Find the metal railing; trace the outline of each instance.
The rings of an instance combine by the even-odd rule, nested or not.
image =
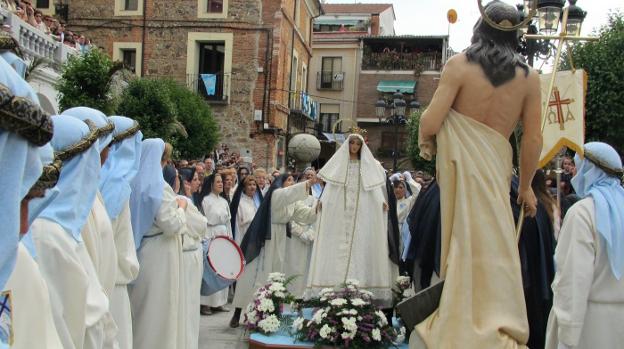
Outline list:
[[[442,52],[410,53],[400,53],[392,51],[387,52],[365,52],[365,53],[362,59],[362,70],[369,70],[433,70],[437,71],[441,69],[442,65]]]
[[[199,74],[187,74],[187,85],[190,89],[198,94],[208,101],[219,102],[227,102],[229,99],[229,95],[231,79],[231,73],[206,73],[214,76],[205,76],[206,80],[202,77],[203,73]]]
[[[323,71],[319,71],[321,72],[317,72],[317,79],[316,84],[317,90],[334,90],[339,91],[343,90],[344,81],[345,77],[345,72]]]

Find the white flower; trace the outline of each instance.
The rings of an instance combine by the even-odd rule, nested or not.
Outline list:
[[[280,283],[284,283],[286,279],[285,276],[285,274],[277,272],[275,273],[270,273],[268,277],[268,281],[271,283],[277,282]]]
[[[376,314],[378,318],[378,324],[381,328],[389,324],[385,315],[382,311],[378,310],[377,309]]]
[[[343,332],[341,335],[342,338],[345,339],[353,339],[355,336],[357,332],[349,331],[347,332]]]
[[[325,324],[321,329],[319,332],[319,335],[324,339],[328,337],[333,331],[334,333],[334,329]]]
[[[397,277],[396,283],[402,285],[409,284],[411,282],[409,277],[405,276],[401,276]]]
[[[269,291],[274,292],[282,292],[286,290],[282,283],[278,282],[274,282],[276,283],[271,284],[269,288]]]
[[[292,325],[292,329],[296,331],[298,331],[302,330],[304,322],[304,318],[302,317],[297,317],[299,318],[295,319]]]
[[[358,280],[354,279],[348,279],[345,281],[345,285],[348,287],[349,286],[354,286],[356,287],[360,285],[360,282]]]
[[[312,322],[314,322],[318,324],[320,324],[323,318],[326,316],[323,309],[319,309],[321,310],[316,311],[312,318]]]
[[[275,306],[272,300],[268,299],[262,299],[258,307],[258,310],[262,312],[271,312],[275,311]]]
[[[352,317],[346,318],[343,317],[341,320],[344,328],[348,331],[351,332],[357,332],[358,327],[356,323],[356,318]]]
[[[373,298],[374,296],[375,295],[371,292],[367,290],[360,290],[360,292],[361,294],[366,296],[370,298]]]
[[[372,330],[372,336],[373,340],[377,341],[381,341],[381,333],[379,329],[377,328],[376,328]]]
[[[355,298],[351,300],[351,304],[354,306],[362,306],[367,304],[369,303],[360,298]]]
[[[324,288],[320,291],[319,295],[327,295],[335,293],[333,292],[335,291],[331,288]]]
[[[275,332],[279,329],[280,325],[280,321],[275,315],[271,315],[266,318],[262,320],[258,323],[258,326],[266,333],[271,333]]]
[[[341,306],[347,304],[347,300],[343,298],[337,298],[329,302],[333,306]]]
[[[276,298],[283,299],[287,296],[286,295],[284,292],[278,291],[274,293],[274,295]]]
[[[246,313],[247,321],[247,323],[251,324],[255,324],[258,320],[257,316],[257,312],[255,311],[251,311]]]

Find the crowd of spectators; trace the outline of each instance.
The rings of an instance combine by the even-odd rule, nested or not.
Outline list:
[[[78,52],[83,53],[87,51],[91,48],[91,43],[89,39],[83,35],[70,31],[66,29],[66,23],[51,16],[45,15],[33,5],[31,0],[0,0],[0,7],[7,9],[16,15],[25,22],[49,36],[54,40],[62,43],[77,50]]]

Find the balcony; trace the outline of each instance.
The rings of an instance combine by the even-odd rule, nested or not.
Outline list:
[[[343,91],[343,84],[345,76],[345,72],[322,71],[317,73],[317,77],[316,86],[317,90],[322,90]]]
[[[362,70],[370,70],[399,71],[412,70],[420,72],[427,70],[439,71],[442,66],[442,52],[406,53],[399,53],[395,51],[386,51],[384,52],[365,52],[365,53],[362,59]]]
[[[77,50],[54,40],[51,36],[44,33],[20,19],[18,16],[3,8],[0,8],[0,19],[3,24],[10,27],[11,36],[18,41],[22,52],[26,61],[31,61],[35,58],[42,58],[46,60],[48,64],[57,69],[68,60],[68,57],[79,54]]]
[[[228,103],[231,80],[231,73],[221,73],[211,74],[207,73],[205,74],[193,74],[187,75],[187,86],[193,91],[200,95],[209,103],[222,104]]]
[[[290,93],[290,99],[289,106],[291,110],[291,113],[303,115],[310,120],[314,121],[318,118],[319,108],[319,104],[305,92],[299,91],[294,91]]]

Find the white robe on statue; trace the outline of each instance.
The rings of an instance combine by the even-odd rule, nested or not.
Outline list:
[[[264,246],[257,257],[246,265],[244,272],[237,284],[233,305],[238,308],[245,309],[256,290],[266,284],[268,275],[273,272],[284,272],[286,242],[287,224],[291,222],[298,222],[302,224],[312,224],[316,219],[315,208],[311,208],[304,205],[296,205],[296,203],[305,200],[308,195],[306,191],[306,183],[300,183],[289,187],[277,189],[273,192],[271,200],[271,240],[266,240]]]
[[[291,228],[292,238],[286,238],[285,251],[284,273],[286,277],[297,276],[288,286],[289,291],[297,298],[302,298],[304,293],[308,274],[313,244],[316,232],[314,222],[310,224],[301,224],[293,222]],[[295,203],[295,212],[301,211],[316,206],[316,200],[310,194],[306,200]]]
[[[231,216],[229,206],[227,200],[213,193],[211,193],[203,199],[202,204],[203,211],[208,223],[208,238],[219,236],[226,236],[232,239],[231,224],[230,220]],[[228,302],[228,296],[229,289],[228,287],[209,296],[201,296],[201,304],[211,307],[218,307],[226,305]]]
[[[254,199],[243,193],[241,195],[237,213],[236,216],[236,235],[235,239],[236,243],[240,246],[244,236],[254,217],[257,210]]]
[[[203,271],[203,251],[201,241],[208,234],[207,227],[207,220],[189,199],[186,211],[186,227],[182,236],[183,242],[183,278],[185,293],[185,315],[186,323],[185,334],[186,338],[185,343],[187,349],[197,349],[199,345],[200,315],[199,311],[200,305],[200,293]]]
[[[16,349],[64,349],[57,332],[53,317],[49,292],[45,281],[42,276],[38,266],[21,242],[18,246],[18,253],[15,267],[5,286],[5,288],[0,294],[10,293],[11,302],[13,341],[11,348]]]
[[[598,233],[596,228],[594,199],[588,197],[578,202],[570,208],[564,220],[555,252],[556,273],[552,286],[554,299],[548,323],[546,349],[556,349],[559,342],[576,349],[621,348],[624,344],[624,278],[618,280],[614,277],[608,258],[604,239]]]
[[[319,172],[319,177],[326,182],[323,194],[321,198],[322,208],[320,217],[317,223],[317,234],[313,249],[305,297],[314,297],[324,288],[332,288],[344,284],[347,279],[359,280],[360,288],[373,292],[376,305],[386,308],[392,306],[392,290],[398,271],[397,266],[392,263],[389,257],[387,222],[387,214],[384,210],[386,177],[383,168],[374,158],[361,136],[350,135],[362,141],[361,160],[349,160],[349,138]]]
[[[31,226],[31,232],[34,245],[37,252],[37,259],[41,273],[47,284],[50,295],[55,324],[57,331],[65,349],[96,348],[103,348],[105,339],[104,326],[105,318],[108,314],[109,302],[98,279],[93,265],[84,244],[78,242],[58,224],[43,217],[35,220]]]
[[[117,269],[115,286],[110,301],[111,312],[118,329],[117,337],[120,349],[132,349],[132,318],[130,301],[128,293],[128,284],[135,280],[139,272],[139,265],[136,253],[131,222],[129,202],[126,201],[118,217],[111,222],[113,228],[117,257]]]
[[[133,349],[158,349],[185,348],[185,314],[183,281],[182,240],[181,235],[185,228],[186,218],[184,210],[178,207],[175,194],[169,185],[165,183],[161,205],[155,218],[152,226],[142,239],[138,254],[140,269],[137,279],[129,286],[129,290],[133,320]]]

